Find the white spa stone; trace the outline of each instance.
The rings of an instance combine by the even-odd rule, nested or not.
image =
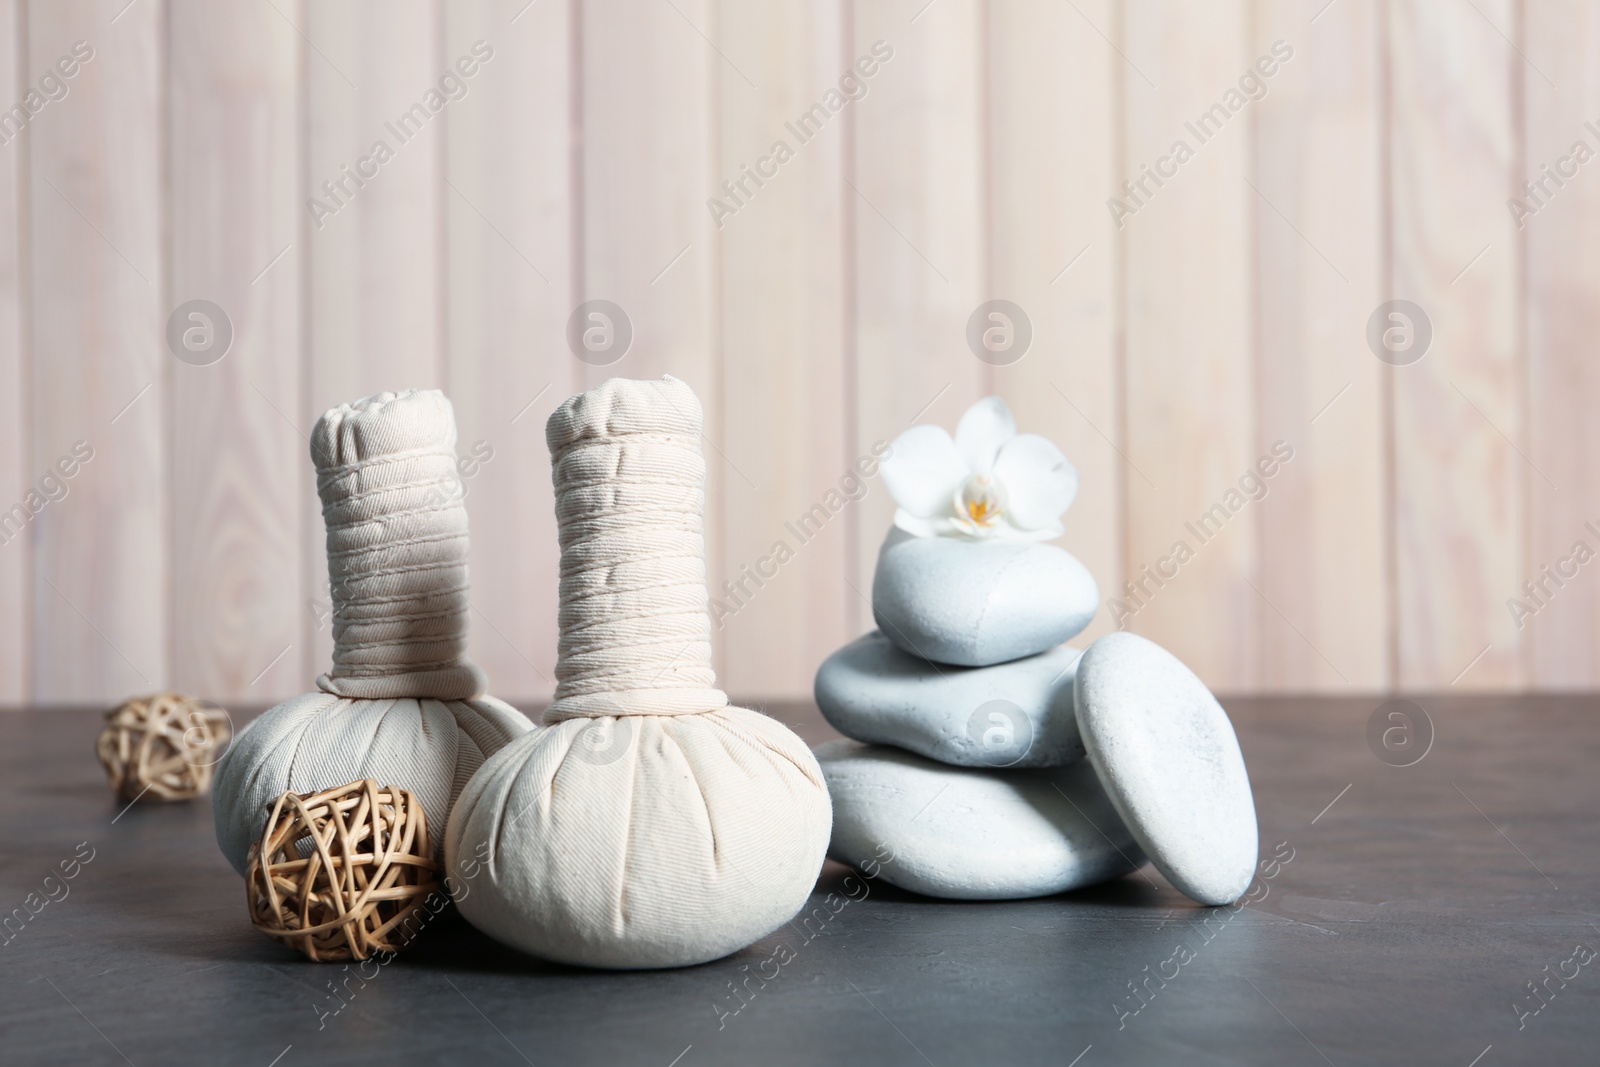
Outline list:
[[[1201,904],[1220,905],[1235,901],[1251,882],[1258,851],[1257,824],[1251,789],[1239,744],[1226,713],[1200,680],[1176,657],[1145,638],[1119,631],[1095,641],[1083,655],[1076,677],[1077,719],[1087,753],[1122,819],[1153,863],[1176,888]]]
[[[1005,771],[948,767],[894,748],[842,740],[826,743],[815,750],[833,802],[833,828],[828,855],[841,862],[876,873],[891,884],[930,896],[980,900],[1013,899],[1048,895],[1109,880],[1136,869],[1145,859],[1118,817],[1086,760],[1059,768]]]
[[[840,732],[861,742],[892,745],[947,764],[966,767],[1015,768],[1059,766],[1084,757],[1073,708],[1073,682],[1081,651],[1064,645],[1040,654],[993,666],[970,668],[936,665],[907,654],[875,630],[837,650],[818,669],[813,694],[824,716]]]
[[[1034,655],[1063,643],[1086,627],[1096,611],[1099,591],[1090,572],[1073,556],[1054,545],[1000,540],[970,540],[946,536],[916,537],[895,528],[881,548],[872,588],[873,614],[881,632],[908,653],[946,665],[985,666]]]

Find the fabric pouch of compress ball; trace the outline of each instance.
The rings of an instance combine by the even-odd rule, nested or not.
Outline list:
[[[458,793],[487,756],[533,727],[523,714],[486,694],[483,672],[466,660],[468,597],[468,529],[455,449],[456,431],[450,400],[434,389],[380,394],[326,411],[315,426],[310,443],[326,530],[335,647],[332,666],[312,692],[275,707],[248,725],[218,765],[213,801],[217,840],[230,863],[243,874],[250,845],[260,837],[270,803],[287,790],[303,794],[371,778],[415,793],[436,842]]]
[[[606,969],[686,966],[718,958],[755,942],[795,916],[810,894],[824,858],[831,825],[831,806],[817,761],[799,737],[766,715],[732,706],[714,683],[704,553],[705,464],[700,447],[702,416],[699,400],[686,384],[669,377],[660,381],[613,380],[565,402],[548,421],[561,549],[558,686],[542,727],[491,756],[463,791],[446,834],[446,856],[464,917],[490,935],[536,956]]]

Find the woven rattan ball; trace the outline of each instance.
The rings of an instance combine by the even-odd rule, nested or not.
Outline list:
[[[413,793],[369,779],[311,794],[285,793],[274,803],[261,840],[251,846],[246,877],[248,902],[255,928],[318,961],[363,960],[376,953],[395,953],[407,946],[426,917],[418,914],[431,895],[443,899],[423,808]]]
[[[106,714],[106,724],[97,738],[96,752],[117,795],[130,802],[147,793],[164,801],[188,800],[210,792],[214,764],[221,759],[233,734],[228,712],[181,694],[169,692],[130,700]]]

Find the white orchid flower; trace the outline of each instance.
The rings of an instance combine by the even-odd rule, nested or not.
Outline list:
[[[986,397],[975,404],[961,417],[954,440],[942,426],[916,425],[898,436],[879,467],[885,484],[898,506],[894,525],[913,535],[1045,541],[1063,534],[1060,517],[1076,497],[1078,472],[1053,443],[1036,434],[1018,434],[1009,407],[998,397]]]

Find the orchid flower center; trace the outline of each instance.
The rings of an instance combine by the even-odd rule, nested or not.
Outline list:
[[[961,517],[982,528],[992,527],[999,521],[1004,511],[1003,491],[999,483],[987,475],[973,475],[962,487],[957,496],[957,509]]]

